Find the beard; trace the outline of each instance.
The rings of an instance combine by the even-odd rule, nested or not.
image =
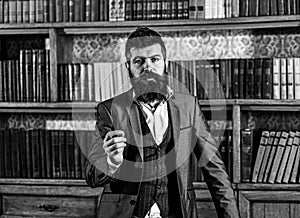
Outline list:
[[[156,100],[158,101],[162,101],[167,99],[168,91],[167,78],[165,74],[161,76],[155,73],[147,71],[142,74],[137,78],[133,77],[131,79],[131,83],[136,95],[136,99],[145,103],[147,103],[152,102]]]

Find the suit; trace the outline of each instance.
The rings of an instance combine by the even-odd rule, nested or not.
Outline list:
[[[140,182],[143,174],[143,168],[141,164],[143,160],[143,141],[141,132],[140,119],[138,111],[138,105],[133,101],[132,89],[123,94],[99,104],[97,108],[97,122],[96,126],[97,130],[94,135],[94,143],[89,147],[88,161],[86,168],[86,181],[90,187],[104,186],[104,191],[101,197],[98,213],[98,218],[130,218],[133,212],[136,201],[138,195]],[[192,189],[192,182],[189,175],[190,157],[191,152],[194,152],[199,162],[206,182],[213,198],[216,209],[219,217],[228,217],[235,218],[239,216],[233,191],[227,174],[214,140],[209,133],[206,122],[200,109],[196,98],[188,95],[176,93],[168,100],[168,106],[170,122],[172,126],[172,135],[174,143],[177,179],[179,193],[181,197],[181,202],[182,213],[184,218],[196,218],[195,195]],[[125,160],[114,175],[110,175],[108,169],[106,156],[102,147],[102,140],[108,131],[117,129],[124,130],[128,143],[136,146],[126,146],[123,153],[124,159]]]

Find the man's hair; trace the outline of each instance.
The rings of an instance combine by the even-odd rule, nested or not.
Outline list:
[[[129,61],[131,53],[130,52],[131,48],[142,48],[150,46],[154,44],[158,44],[160,45],[162,50],[163,58],[166,59],[166,48],[161,36],[159,33],[147,27],[139,26],[135,31],[130,34],[126,43],[125,48],[125,52],[126,60]]]

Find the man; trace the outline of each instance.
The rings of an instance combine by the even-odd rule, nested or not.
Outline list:
[[[161,37],[158,33],[146,27],[138,27],[129,37],[126,44],[125,53],[127,61],[126,65],[131,79],[132,89],[114,98],[101,103],[97,106],[97,122],[94,142],[90,148],[86,170],[86,181],[91,187],[104,186],[104,191],[101,197],[98,213],[98,217],[109,218],[153,217],[174,218],[192,218],[197,217],[195,205],[195,195],[192,189],[192,182],[189,173],[191,152],[194,152],[199,161],[204,177],[212,196],[219,217],[239,217],[233,191],[223,163],[217,150],[217,145],[209,133],[206,122],[200,109],[196,98],[185,94],[173,93],[167,84],[166,59],[166,49]]]

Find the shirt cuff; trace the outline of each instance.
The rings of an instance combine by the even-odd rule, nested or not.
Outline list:
[[[112,163],[112,162],[109,157],[108,155],[107,157],[108,169],[110,174],[114,174],[118,169],[122,163],[122,161],[120,164],[116,164]]]

